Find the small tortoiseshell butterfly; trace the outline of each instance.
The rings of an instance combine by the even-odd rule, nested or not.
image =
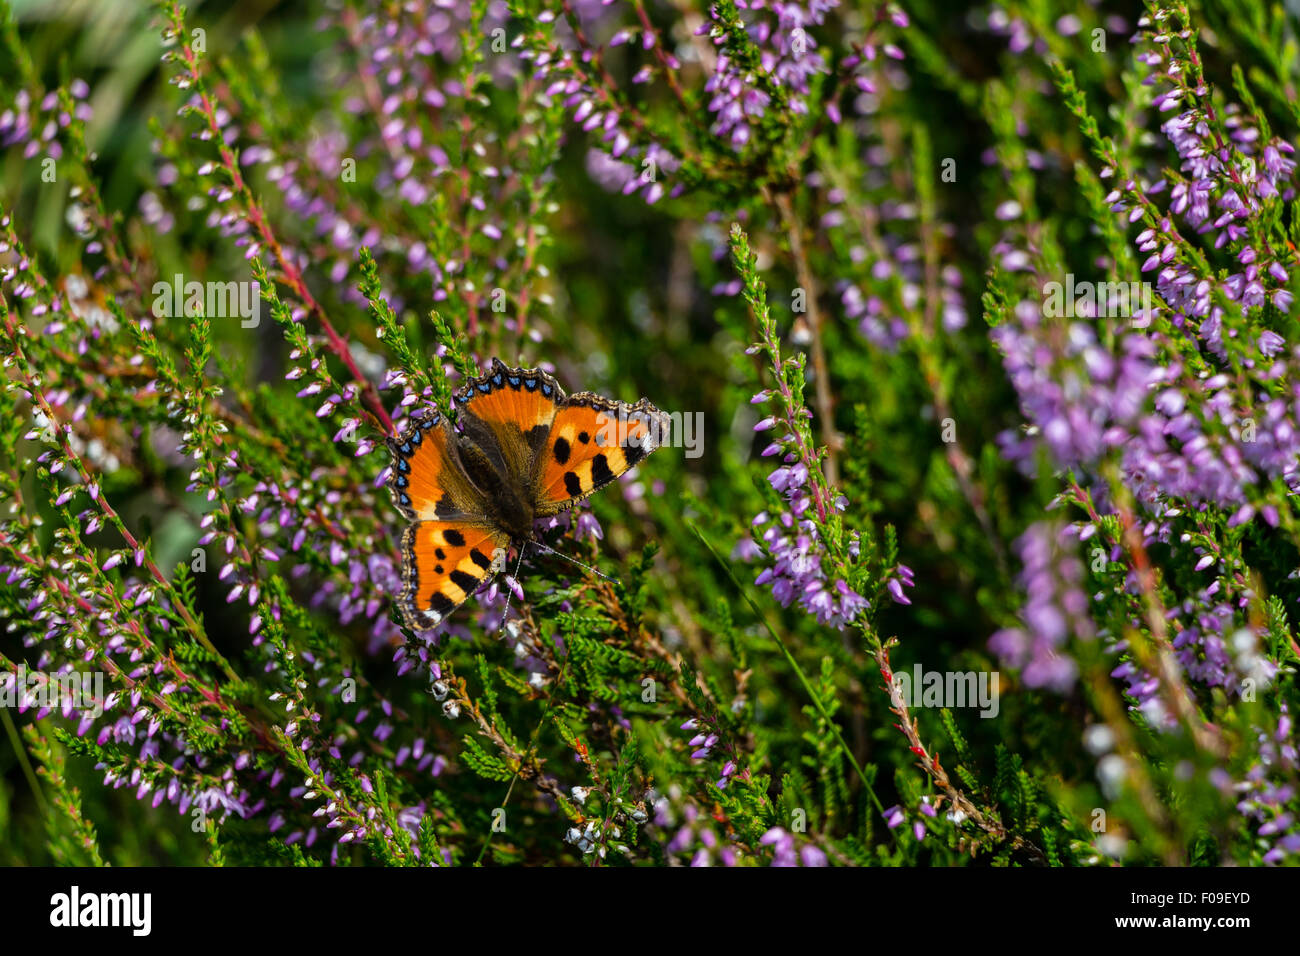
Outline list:
[[[643,398],[633,406],[587,392],[567,396],[553,377],[537,369],[511,368],[494,358],[490,371],[466,384],[454,396],[459,410],[457,428],[436,414],[414,421],[399,438],[387,440],[394,457],[388,484],[398,508],[410,522],[402,537],[404,587],[398,604],[406,625],[415,630],[433,628],[503,567],[508,548],[534,539],[534,519],[554,516],[621,476],[659,446],[668,429],[668,417]]]

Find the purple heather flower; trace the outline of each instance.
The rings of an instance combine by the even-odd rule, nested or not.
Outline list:
[[[1081,588],[1084,574],[1083,565],[1068,548],[1070,531],[1045,520],[1032,525],[1015,543],[1024,567],[1019,578],[1027,597],[1022,614],[1025,626],[998,631],[989,639],[989,645],[1007,665],[1022,670],[1025,683],[1032,687],[1045,687],[1064,693],[1074,685],[1078,665],[1066,654],[1068,639],[1092,640],[1096,634],[1087,612],[1091,602]]]

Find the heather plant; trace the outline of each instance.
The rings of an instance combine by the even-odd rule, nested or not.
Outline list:
[[[940,866],[1289,865],[1299,860],[1295,602],[1300,599],[1300,334],[1293,319],[1299,238],[1296,14],[1262,0],[972,4],[750,0],[439,0],[433,4],[340,0],[260,11],[116,0],[97,9],[0,1],[0,330],[5,348],[0,434],[0,721],[0,861],[79,864]],[[537,540],[436,628],[413,630],[400,613],[403,518],[390,494],[391,440],[432,414],[458,419],[457,390],[496,360],[550,372],[569,390],[651,401],[673,420],[666,445],[609,488],[534,529]]]

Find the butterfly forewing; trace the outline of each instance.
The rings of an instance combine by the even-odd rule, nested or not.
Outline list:
[[[414,421],[398,439],[390,439],[388,443],[393,455],[392,471],[388,483],[395,502],[409,520],[428,520],[481,515],[484,510],[482,496],[453,459],[451,448],[455,436],[441,416],[434,414]]]
[[[667,425],[667,417],[646,400],[630,405],[588,393],[568,397],[555,416],[544,448],[535,465],[534,480],[535,507],[539,516],[551,515],[572,506],[634,467],[662,442]]]
[[[457,393],[456,399],[463,411],[486,424],[493,436],[512,480],[522,489],[532,472],[532,467],[549,430],[564,392],[552,377],[538,369],[511,368],[494,359],[490,372],[471,381]]]

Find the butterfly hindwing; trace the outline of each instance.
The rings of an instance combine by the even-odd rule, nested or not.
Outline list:
[[[416,630],[434,627],[503,567],[509,536],[489,526],[465,521],[433,521],[417,521],[406,529],[402,541],[404,590],[399,606],[406,624]]]
[[[534,466],[533,486],[534,504],[538,516],[551,515],[570,507],[626,472],[659,446],[668,429],[668,417],[644,399],[633,406],[590,393],[581,393],[566,398],[554,418],[544,447]]]

